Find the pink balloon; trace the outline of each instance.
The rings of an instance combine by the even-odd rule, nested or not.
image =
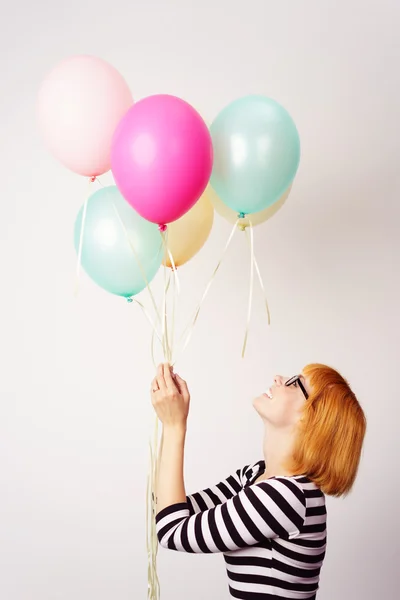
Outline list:
[[[114,135],[111,154],[112,171],[117,185],[125,198],[140,215],[149,221],[162,225],[175,221],[192,208],[205,189],[211,175],[213,156],[211,136],[205,123],[195,109],[182,99],[168,95],[154,95],[137,102],[123,118]]]
[[[124,79],[115,68],[101,59],[89,56],[74,56],[58,64],[49,74],[41,86],[38,99],[38,110],[39,126],[46,144],[54,156],[65,166],[78,174],[90,177],[100,175],[109,170],[111,166],[110,158],[112,137],[119,122],[133,103],[132,95]]]

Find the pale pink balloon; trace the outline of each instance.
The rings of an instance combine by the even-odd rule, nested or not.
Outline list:
[[[213,151],[211,137],[205,122],[194,108],[185,101],[175,96],[161,94],[147,97],[137,102],[124,116],[115,133],[112,146],[112,170],[116,184],[125,198],[142,217],[160,225],[165,225],[178,219],[191,209],[206,188],[211,174],[213,159]]]
[[[48,75],[40,88],[38,100],[38,110],[39,126],[45,142],[52,154],[65,166],[76,173],[89,177],[103,174],[110,169],[111,142],[115,130],[120,120],[133,104],[132,94],[125,80],[115,68],[100,58],[89,56],[73,56],[58,64]]]

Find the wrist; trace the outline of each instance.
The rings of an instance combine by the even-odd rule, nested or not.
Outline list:
[[[163,425],[163,435],[169,437],[178,439],[183,438],[185,438],[187,429],[187,424],[185,423],[178,423],[176,424],[171,424]]]

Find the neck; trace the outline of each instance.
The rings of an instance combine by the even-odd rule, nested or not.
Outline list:
[[[264,441],[263,446],[266,469],[263,478],[266,479],[277,476],[288,476],[292,475],[287,469],[286,464],[288,460],[292,456],[294,439],[292,431],[282,429],[278,430],[265,423]]]

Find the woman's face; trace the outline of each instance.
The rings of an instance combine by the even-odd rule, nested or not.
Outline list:
[[[298,381],[288,386],[284,384],[292,378],[276,375],[273,384],[265,393],[255,398],[253,404],[257,412],[265,422],[279,429],[291,428],[296,425],[301,417],[302,410],[307,399]],[[302,374],[299,376],[306,393],[310,394],[310,386],[306,378]]]

